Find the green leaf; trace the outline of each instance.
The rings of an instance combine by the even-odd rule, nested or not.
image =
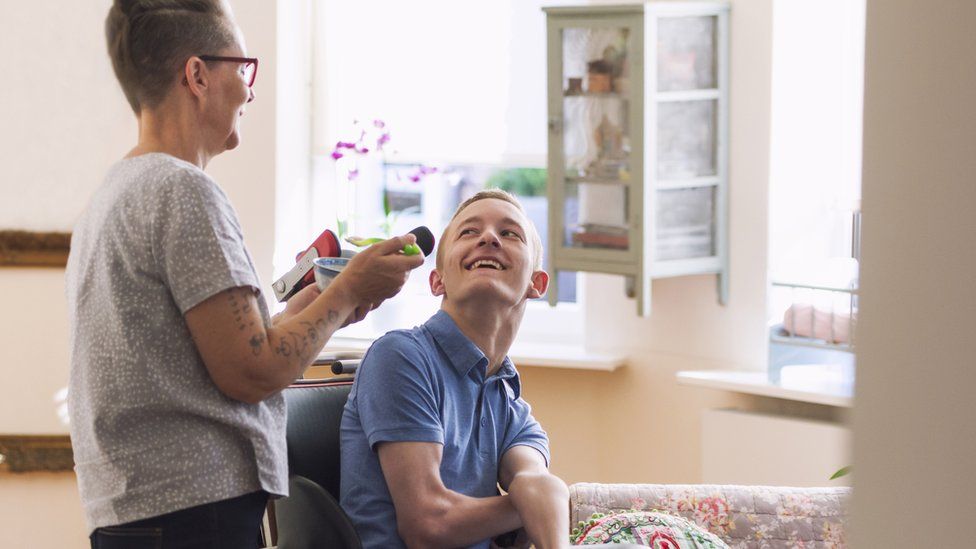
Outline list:
[[[831,476],[829,480],[834,480],[850,474],[852,470],[852,466],[847,466],[842,468],[837,471]]]
[[[547,184],[547,169],[533,168],[511,168],[497,171],[485,183],[485,188],[498,188],[520,196],[545,196]]]

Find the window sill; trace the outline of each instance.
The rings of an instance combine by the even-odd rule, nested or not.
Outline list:
[[[850,384],[839,383],[825,375],[820,375],[815,371],[805,371],[791,379],[777,383],[771,383],[765,371],[702,370],[700,371],[681,371],[677,373],[677,382],[682,385],[708,388],[761,396],[846,408],[853,407],[853,391]]]
[[[602,371],[613,371],[626,364],[626,358],[620,355],[587,351],[581,347],[564,345],[516,343],[508,354],[517,367],[538,367],[576,369]],[[319,357],[344,352],[365,352],[372,343],[373,339],[334,337],[322,352]]]

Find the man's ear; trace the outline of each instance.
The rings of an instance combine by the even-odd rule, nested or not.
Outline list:
[[[547,291],[549,283],[549,276],[547,272],[542,270],[534,271],[531,277],[531,284],[528,291],[527,297],[533,299],[542,297]]]
[[[184,67],[183,83],[195,97],[201,97],[205,95],[209,87],[210,82],[209,71],[205,62],[198,57],[194,56],[188,59]]]
[[[431,271],[429,278],[429,282],[431,290],[433,296],[441,296],[447,294],[444,285],[443,280],[440,274],[437,269]]]

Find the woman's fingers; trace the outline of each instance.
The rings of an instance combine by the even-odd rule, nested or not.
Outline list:
[[[397,294],[402,288],[409,276],[409,272],[423,264],[424,259],[422,254],[406,255],[402,253],[403,246],[415,243],[416,236],[409,234],[389,239],[374,245],[355,256],[334,283],[342,281],[361,304],[376,304]]]
[[[368,314],[372,310],[379,306],[379,303],[371,303],[356,308],[350,316],[344,321],[343,327],[362,321]]]

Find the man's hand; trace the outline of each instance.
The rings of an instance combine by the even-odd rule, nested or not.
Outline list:
[[[524,528],[519,528],[518,530],[504,534],[493,539],[490,545],[490,549],[528,549],[533,545],[528,535]],[[508,538],[514,533],[514,538],[510,539]]]
[[[500,470],[499,481],[503,489],[508,492],[532,543],[539,549],[561,549],[569,546],[569,494],[568,489],[562,480],[548,472],[543,454],[533,448],[526,446],[514,446],[503,455]]]

